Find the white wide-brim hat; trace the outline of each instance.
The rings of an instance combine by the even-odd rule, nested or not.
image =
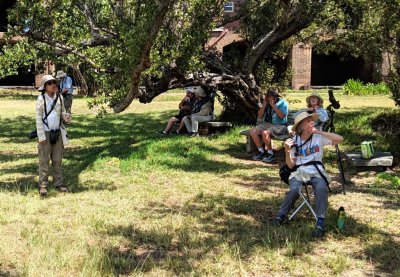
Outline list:
[[[324,101],[322,97],[317,93],[314,92],[306,98],[307,107],[308,106],[310,106],[310,101],[311,97],[317,97],[319,100],[319,106],[322,107],[323,107],[323,103]]]
[[[196,96],[201,97],[206,97],[206,93],[204,89],[199,86],[193,86],[195,87],[191,87],[191,91],[194,92]]]
[[[307,118],[311,117],[313,121],[317,121],[315,120],[319,119],[319,114],[315,113],[302,112],[296,116],[295,119],[294,124],[292,128],[292,130],[296,131],[297,133],[297,128],[301,122]]]
[[[56,77],[57,79],[60,78],[66,77],[67,74],[62,70],[58,70],[60,71],[57,71]]]
[[[40,91],[44,90],[44,87],[45,83],[51,80],[57,80],[51,75],[44,75],[41,80],[40,87],[37,89]]]

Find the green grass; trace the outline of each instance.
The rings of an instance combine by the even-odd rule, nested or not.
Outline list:
[[[264,276],[272,275],[331,276],[400,275],[399,257],[400,235],[399,189],[390,183],[398,180],[399,173],[397,169],[390,176],[371,173],[358,173],[346,165],[346,176],[350,184],[345,195],[340,194],[340,185],[334,181],[327,220],[328,232],[323,240],[314,242],[309,235],[314,222],[304,211],[292,223],[281,228],[272,228],[269,224],[279,207],[287,187],[279,181],[277,167],[251,161],[245,152],[244,139],[238,132],[250,126],[237,126],[228,133],[211,137],[190,138],[178,136],[160,137],[154,132],[163,128],[167,118],[175,114],[182,93],[176,92],[166,94],[145,105],[135,102],[122,114],[96,118],[96,111],[87,109],[87,98],[74,99],[73,108],[73,123],[67,127],[72,144],[65,149],[63,164],[65,182],[72,190],[64,195],[52,190],[46,199],[40,199],[37,190],[37,142],[27,140],[26,135],[34,127],[35,91],[20,95],[0,97],[0,236],[0,275],[10,276],[187,276]],[[370,119],[382,112],[396,112],[393,102],[387,97],[357,97],[338,94],[337,98],[343,106],[337,112],[337,131],[347,138],[341,150],[356,150],[362,140],[373,138],[380,145],[375,145],[376,150],[393,151],[399,144],[389,143],[367,125]],[[345,230],[340,234],[335,228],[337,208],[344,206],[347,213]],[[306,93],[288,92],[288,99],[300,99],[302,103],[292,104],[293,108],[302,108]],[[334,180],[338,180],[336,164],[329,164],[328,169]],[[328,161],[335,161],[335,155],[332,149],[325,154]]]

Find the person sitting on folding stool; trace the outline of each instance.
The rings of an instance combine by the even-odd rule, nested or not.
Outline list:
[[[316,212],[317,220],[316,225],[312,233],[312,237],[321,237],[324,233],[324,221],[328,203],[328,193],[330,178],[326,172],[322,163],[323,149],[324,145],[336,145],[343,141],[343,137],[334,133],[324,132],[316,129],[314,123],[319,117],[317,113],[310,114],[306,112],[302,112],[295,117],[295,122],[292,129],[296,132],[296,136],[285,141],[285,153],[287,166],[293,170],[289,178],[290,189],[286,195],[276,218],[272,222],[274,226],[282,225],[288,213],[295,201],[299,198],[299,194],[303,183],[308,182],[313,186],[316,202]]]

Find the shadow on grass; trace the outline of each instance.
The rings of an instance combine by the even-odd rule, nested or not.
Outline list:
[[[122,226],[111,226],[107,228],[106,235],[117,239],[123,237],[123,245],[103,248],[102,253],[105,258],[100,261],[98,267],[102,267],[102,274],[120,274],[145,273],[157,268],[167,269],[177,275],[195,274],[203,260],[220,251],[236,253],[238,260],[249,260],[256,250],[266,252],[273,250],[285,248],[283,254],[289,258],[296,259],[313,252],[315,247],[325,240],[320,241],[312,239],[310,234],[314,224],[311,216],[303,211],[299,213],[291,223],[278,227],[271,227],[268,221],[274,218],[283,197],[270,197],[262,200],[246,199],[222,195],[211,195],[200,193],[181,207],[167,206],[163,203],[150,203],[143,211],[151,210],[150,219],[156,221],[160,218],[172,215],[181,215],[192,220],[188,223],[174,225],[174,230],[164,226],[155,227],[149,230],[130,224]],[[328,237],[339,240],[345,237],[352,237],[357,238],[364,237],[367,242],[371,235],[383,237],[382,243],[367,243],[361,255],[358,251],[353,258],[362,260],[372,259],[378,270],[389,273],[399,270],[398,260],[400,243],[394,240],[391,235],[358,222],[353,217],[348,217],[346,221],[346,229],[341,234],[335,229],[336,215],[337,211],[329,208],[327,217]],[[346,270],[349,265],[344,265],[342,271]]]
[[[160,168],[171,169],[186,172],[214,172],[219,175],[236,169],[252,169],[254,165],[250,164],[233,164],[215,158],[215,154],[234,153],[242,149],[234,142],[227,142],[222,145],[214,145],[218,137],[200,138],[189,138],[185,136],[177,136],[163,137],[155,132],[165,126],[166,118],[170,118],[171,112],[165,112],[155,115],[147,114],[136,114],[110,115],[103,118],[96,118],[92,116],[75,115],[73,123],[68,126],[68,134],[72,144],[65,148],[63,162],[63,175],[64,183],[69,186],[73,193],[95,188],[79,181],[79,175],[86,170],[91,170],[97,161],[115,158],[124,162],[133,168],[135,164],[142,164],[150,168]],[[8,185],[9,179],[14,183],[19,185],[18,190],[26,192],[37,187],[35,179],[37,175],[37,140],[28,140],[27,135],[35,126],[34,119],[24,116],[19,116],[14,118],[0,118],[0,131],[2,135],[2,142],[15,148],[24,145],[21,151],[15,150],[4,150],[0,152],[0,162],[5,163],[20,160],[24,160],[23,164],[14,163],[0,172],[3,178],[0,189],[15,191],[17,187]],[[103,189],[114,190],[115,186],[110,183],[104,186],[100,179],[97,184]],[[10,177],[14,174],[20,177]],[[123,165],[120,170],[124,172]],[[224,150],[220,150],[222,146]]]

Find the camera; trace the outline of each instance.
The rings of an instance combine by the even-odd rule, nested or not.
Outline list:
[[[50,143],[52,144],[56,144],[59,138],[60,133],[60,129],[52,130],[54,129],[50,130]]]
[[[340,104],[339,101],[336,100],[333,94],[333,90],[328,90],[329,100],[331,104],[329,106],[335,109],[339,109],[340,108]]]
[[[37,130],[35,129],[29,133],[28,136],[29,139],[33,139],[38,137],[37,134]]]

